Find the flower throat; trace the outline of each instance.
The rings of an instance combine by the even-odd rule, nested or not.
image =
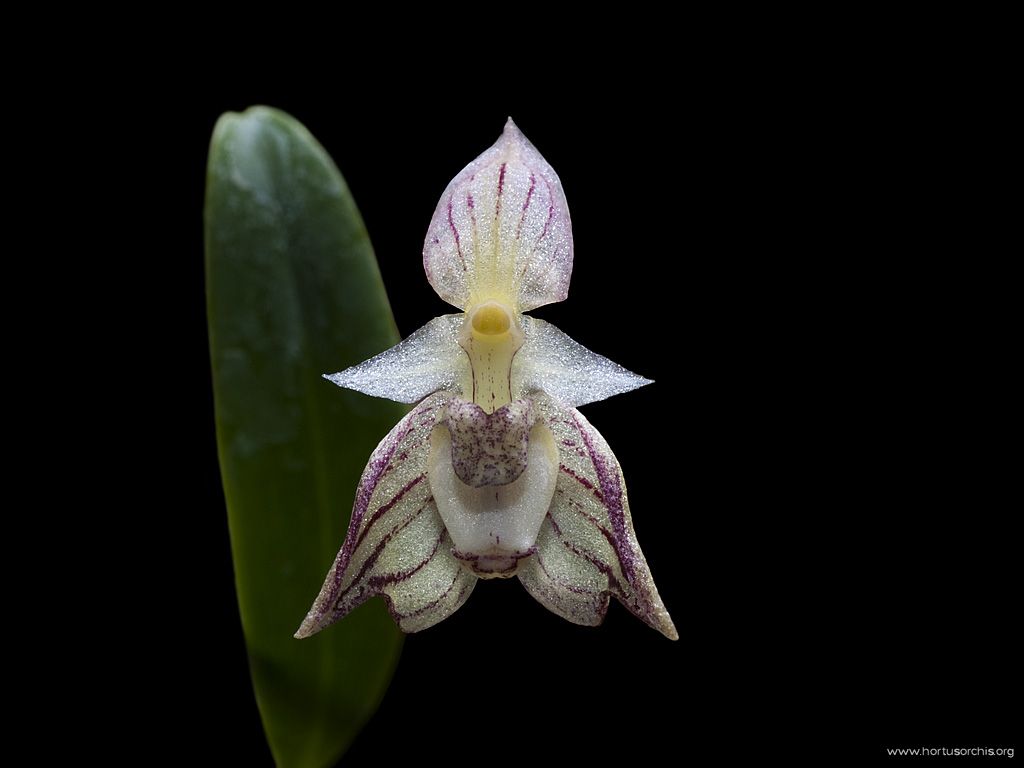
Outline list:
[[[458,342],[468,355],[470,362],[470,380],[464,384],[463,391],[471,396],[471,401],[489,414],[512,402],[511,383],[512,360],[524,343],[524,336],[508,307],[497,301],[491,300],[471,308],[466,312],[467,319]]]

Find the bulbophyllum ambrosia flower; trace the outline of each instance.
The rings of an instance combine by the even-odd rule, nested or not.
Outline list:
[[[445,619],[464,603],[479,579],[517,577],[530,594],[551,611],[578,625],[600,625],[612,594],[635,616],[673,640],[678,637],[635,538],[621,470],[606,441],[575,408],[651,383],[574,341],[553,325],[522,313],[566,298],[574,259],[570,218],[560,179],[510,119],[498,141],[454,178],[441,197],[428,230],[422,259],[428,279],[441,298],[463,311],[436,318],[395,346],[360,364],[325,377],[339,386],[417,406],[378,444],[361,478],[346,539],[316,600],[295,636],[304,639],[338,620],[369,598],[381,594],[402,631],[417,632]]]

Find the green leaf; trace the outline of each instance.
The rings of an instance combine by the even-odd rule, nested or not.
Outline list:
[[[268,741],[277,763],[285,768],[330,765],[339,757],[380,702],[400,653],[401,636],[380,600],[371,601],[332,628],[302,642],[292,637],[317,594],[344,536],[358,479],[373,448],[406,411],[401,406],[339,389],[320,376],[346,367],[397,343],[398,336],[367,233],[346,185],[328,155],[303,126],[286,114],[263,106],[222,116],[215,127],[209,156],[205,216],[207,295],[219,454],[228,511],[237,590],[255,690]]]

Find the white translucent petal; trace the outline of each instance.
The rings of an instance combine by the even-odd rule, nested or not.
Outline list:
[[[566,299],[573,264],[573,242],[568,208],[558,175],[509,118],[500,140],[466,167],[449,184],[438,203],[424,243],[424,267],[429,281],[442,299],[462,309],[493,298],[523,311]]]
[[[326,379],[342,387],[403,403],[415,403],[432,393],[441,390],[459,391],[469,372],[469,359],[458,343],[458,334],[464,319],[462,313],[436,317],[395,346],[359,364],[338,373],[323,375]]]
[[[517,398],[525,397],[540,389],[568,406],[576,407],[641,387],[652,381],[633,373],[609,359],[589,350],[548,322],[523,315],[519,320],[526,339],[512,363],[512,397]]]
[[[538,532],[550,505],[558,475],[558,454],[549,429],[538,422],[530,431],[525,470],[510,484],[473,487],[462,482],[457,476],[453,466],[451,433],[444,425],[433,428],[428,466],[428,478],[438,511],[453,542],[455,556],[465,561],[476,574],[483,577],[513,575],[519,560],[532,553]]]
[[[576,624],[599,625],[606,614],[609,595],[613,595],[633,614],[672,640],[679,636],[660,597],[634,531],[624,480],[617,460],[605,440],[578,411],[566,407],[540,392],[533,401],[549,426],[560,451],[560,465],[554,497],[536,543],[536,554],[522,562],[517,574],[527,591],[550,610]]]
[[[334,623],[373,596],[384,595],[390,611],[403,631],[415,632],[439,622],[463,605],[477,580],[451,553],[452,543],[433,502],[426,473],[431,430],[446,411],[451,394],[440,392],[426,399],[397,424],[373,452],[360,481],[346,538],[315,602],[295,636],[304,639]]]

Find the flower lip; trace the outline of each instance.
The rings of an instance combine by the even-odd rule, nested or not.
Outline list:
[[[514,550],[506,551],[495,548],[489,552],[481,554],[466,554],[453,547],[452,553],[453,557],[466,564],[469,570],[478,578],[488,579],[499,578],[510,578],[516,575],[520,561],[533,555],[538,551],[535,545],[526,550]]]
[[[488,578],[500,575],[513,575],[516,564],[530,553],[551,504],[558,480],[558,449],[548,426],[535,421],[527,434],[499,448],[495,457],[482,456],[478,478],[491,473],[488,464],[508,465],[511,470],[522,469],[509,483],[510,476],[486,478],[498,483],[468,485],[460,476],[454,464],[473,457],[453,448],[467,436],[467,425],[454,422],[450,407],[446,426],[439,424],[431,432],[427,466],[428,481],[438,513],[452,540],[454,557],[466,563],[476,575]],[[533,408],[528,400],[517,404],[520,426],[533,422]],[[474,444],[480,448],[499,442],[484,433]],[[457,409],[478,410],[471,404],[452,401]],[[516,454],[503,459],[500,448]],[[489,426],[498,426],[498,420],[491,416]],[[462,446],[472,450],[474,443]],[[519,446],[525,449],[520,455]]]
[[[456,474],[462,482],[471,487],[500,486],[514,482],[526,468],[529,434],[537,417],[530,400],[520,400],[505,405],[491,413],[487,413],[478,405],[455,397],[449,407],[443,422],[451,437],[452,464]]]

